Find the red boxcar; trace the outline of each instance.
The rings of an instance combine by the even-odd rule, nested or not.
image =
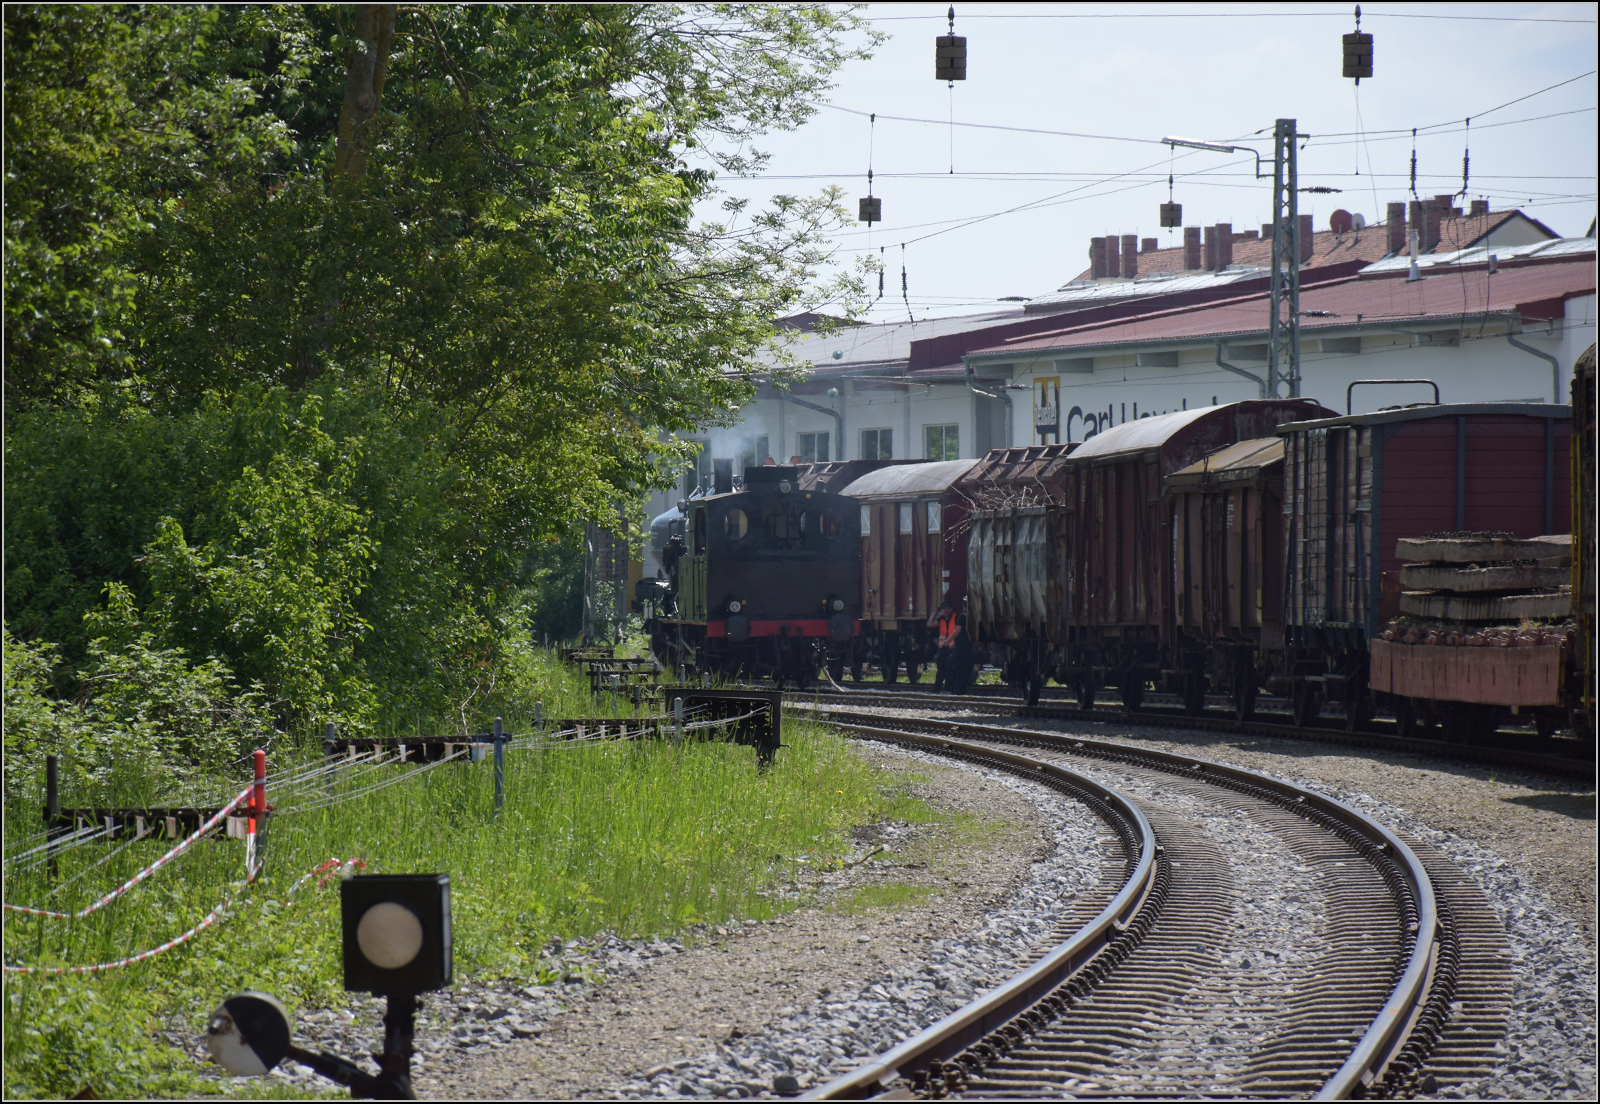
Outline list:
[[[1281,654],[1267,657],[1268,689],[1291,694],[1298,720],[1316,716],[1324,699],[1344,702],[1348,724],[1358,727],[1370,716],[1375,703],[1369,690],[1368,654],[1381,627],[1399,612],[1401,562],[1396,553],[1398,540],[1442,532],[1497,531],[1523,538],[1571,531],[1570,407],[1552,404],[1492,403],[1410,407],[1298,423],[1279,430],[1285,441],[1285,642]]]
[[[959,604],[966,594],[965,528],[966,501],[955,485],[978,461],[969,459],[905,464],[881,468],[856,478],[842,492],[860,503],[862,570],[862,624],[851,666],[856,677],[867,662],[879,666],[886,681],[893,682],[903,662],[909,679],[915,682],[923,665],[933,660],[937,635],[926,624],[945,598]]]
[[[1178,635],[1171,585],[1175,537],[1162,494],[1164,478],[1226,446],[1272,434],[1281,424],[1329,415],[1333,412],[1308,399],[1247,401],[1151,417],[1106,430],[1082,443],[1067,460],[1063,539],[1065,571],[1063,646],[1054,658],[1055,678],[1089,698],[1099,684],[1115,684],[1128,708],[1138,707],[1147,681],[1179,679],[1180,688],[1191,691],[1196,672],[1187,670]]]

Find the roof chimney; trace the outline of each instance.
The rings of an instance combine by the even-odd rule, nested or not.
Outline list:
[[[1106,239],[1102,237],[1091,238],[1090,252],[1091,270],[1091,278],[1097,280],[1105,278],[1107,273],[1107,254]]]
[[[1203,227],[1204,241],[1203,247],[1204,259],[1204,269],[1208,271],[1215,271],[1217,267],[1218,250],[1217,245],[1217,228],[1213,226]]]
[[[1196,270],[1201,268],[1201,229],[1197,227],[1184,227],[1184,270]]]
[[[1299,263],[1304,264],[1312,259],[1314,252],[1314,231],[1312,215],[1302,214],[1298,216],[1299,252]]]
[[[1489,213],[1489,201],[1486,199],[1473,199],[1470,205],[1469,217],[1487,217]]]
[[[1137,248],[1137,239],[1135,235],[1123,235],[1121,239],[1121,258],[1122,274],[1124,278],[1132,279],[1136,277],[1138,271]]]
[[[1433,201],[1424,202],[1421,223],[1421,240],[1419,244],[1419,252],[1430,252],[1439,244],[1441,237],[1441,220],[1449,211],[1448,203],[1449,197],[1445,197],[1445,207],[1441,210],[1437,196]]]
[[[1407,251],[1405,204],[1405,202],[1391,202],[1387,204],[1386,228],[1387,232],[1387,250],[1390,255],[1399,255]]]
[[[1221,270],[1231,265],[1233,260],[1233,252],[1232,248],[1234,239],[1231,223],[1220,223],[1216,225],[1217,244],[1216,269]]]
[[[1140,252],[1154,252],[1159,250],[1159,238],[1142,238],[1140,242]]]
[[[1106,245],[1106,275],[1110,278],[1119,278],[1121,274],[1119,239],[1117,236],[1109,236],[1105,239]]]

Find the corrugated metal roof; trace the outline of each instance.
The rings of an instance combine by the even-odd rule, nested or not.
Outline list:
[[[1100,431],[1079,446],[1071,456],[1074,461],[1158,448],[1179,430],[1207,414],[1223,408],[1217,406],[1194,408],[1132,421]]]
[[[1204,482],[1207,476],[1227,472],[1248,475],[1284,459],[1285,443],[1281,437],[1245,440],[1226,447],[1168,476],[1169,482]]]
[[[978,463],[977,459],[931,462],[884,468],[862,476],[849,485],[844,492],[852,497],[904,497],[923,494],[942,494]]]
[[[916,340],[996,326],[1021,320],[1025,316],[1018,307],[972,315],[841,327],[830,333],[798,333],[784,341],[786,349],[803,362],[810,362],[815,370],[882,368],[904,363],[909,355],[911,343]]]
[[[1218,272],[1188,272],[1181,274],[1164,273],[1138,277],[1132,280],[1110,280],[1077,282],[1066,285],[1056,291],[1029,300],[1026,309],[1031,312],[1046,306],[1084,305],[1153,296],[1163,296],[1188,291],[1224,286],[1246,280],[1258,278],[1269,272],[1268,268],[1234,266]]]
[[[1535,256],[1543,258],[1560,256],[1574,257],[1596,253],[1596,240],[1592,238],[1567,238],[1508,246],[1478,246],[1456,251],[1418,255],[1417,262],[1420,270],[1449,267],[1461,267],[1487,264],[1492,253],[1500,262]],[[1410,259],[1408,255],[1396,255],[1379,261],[1363,269],[1361,275],[1365,276],[1409,271]]]
[[[1435,418],[1482,415],[1512,415],[1563,420],[1571,417],[1571,407],[1563,404],[1523,403],[1467,403],[1463,404],[1421,404],[1394,409],[1386,409],[1364,414],[1286,423],[1277,430],[1281,434],[1319,428],[1358,424],[1374,424],[1411,421]]]
[[[1592,292],[1596,285],[1593,263],[1576,257],[1570,261],[1506,269],[1491,277],[1484,269],[1441,272],[1414,282],[1395,276],[1379,279],[1352,279],[1302,290],[1302,336],[1357,327],[1376,327],[1400,321],[1433,321],[1441,324],[1490,311],[1510,311],[1519,305]],[[1266,333],[1269,299],[1264,293],[1213,305],[1154,312],[1135,318],[1062,330],[979,349],[967,354],[972,358],[997,359],[1106,346],[1180,344],[1226,336]]]

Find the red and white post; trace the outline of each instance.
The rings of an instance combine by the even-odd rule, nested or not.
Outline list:
[[[258,871],[257,848],[259,822],[265,816],[266,810],[265,789],[266,767],[266,757],[264,749],[257,749],[254,753],[254,786],[249,808],[246,843],[247,880],[253,880]]]

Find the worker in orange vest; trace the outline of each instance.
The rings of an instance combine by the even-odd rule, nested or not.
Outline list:
[[[927,627],[938,630],[938,638],[936,654],[936,675],[933,692],[938,693],[944,688],[955,689],[955,676],[949,665],[956,648],[957,637],[964,632],[958,624],[953,605],[946,600],[929,619]]]

